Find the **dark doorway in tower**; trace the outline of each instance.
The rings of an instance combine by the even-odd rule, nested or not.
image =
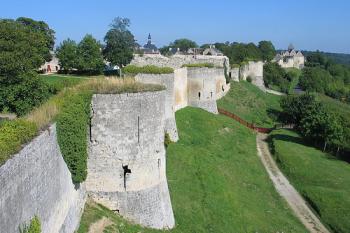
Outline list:
[[[126,176],[127,174],[131,174],[131,169],[128,168],[128,165],[122,165],[122,167],[124,171],[124,177],[123,175],[124,179],[124,187],[126,190]]]

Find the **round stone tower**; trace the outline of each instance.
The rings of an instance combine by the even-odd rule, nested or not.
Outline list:
[[[86,186],[89,196],[98,202],[119,213],[128,219],[144,226],[160,229],[171,229],[174,225],[174,219],[166,177],[166,163],[164,143],[165,125],[165,91],[150,92],[126,94],[97,94],[92,97],[92,117],[91,121],[88,166],[88,176],[86,182]]]

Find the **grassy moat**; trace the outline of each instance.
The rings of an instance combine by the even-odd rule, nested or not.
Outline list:
[[[204,110],[188,107],[177,112],[176,117],[180,140],[176,143],[170,145],[167,150],[167,175],[176,223],[176,227],[169,232],[283,232],[307,232],[288,207],[286,203],[278,196],[267,174],[256,153],[256,142],[254,133],[228,118],[224,116],[210,114]],[[105,227],[105,232],[160,232],[155,230],[145,229],[127,222],[107,209],[95,204],[87,204],[81,221],[81,225],[78,232],[88,232],[89,226],[98,220],[106,217],[110,220],[109,225]]]

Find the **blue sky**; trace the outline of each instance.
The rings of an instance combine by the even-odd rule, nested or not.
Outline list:
[[[257,42],[261,40],[271,40],[277,48],[286,48],[290,42],[294,44],[296,48],[301,49],[314,50],[319,49],[324,51],[350,53],[350,0],[250,0],[239,1],[231,0],[178,0],[174,1],[164,0],[78,0],[41,1],[36,0],[0,0],[0,18],[15,18],[24,16],[46,21],[56,32],[57,44],[68,37],[78,41],[88,32],[98,39],[102,41],[112,19],[117,16],[128,17],[132,21],[131,30],[140,44],[145,44],[149,32],[151,33],[154,43],[159,46],[165,45],[177,38],[188,38],[194,40],[199,44],[206,43],[231,41],[244,42]]]

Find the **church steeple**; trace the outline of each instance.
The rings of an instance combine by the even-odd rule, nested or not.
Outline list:
[[[149,32],[148,39],[148,43],[151,44],[151,34]]]

